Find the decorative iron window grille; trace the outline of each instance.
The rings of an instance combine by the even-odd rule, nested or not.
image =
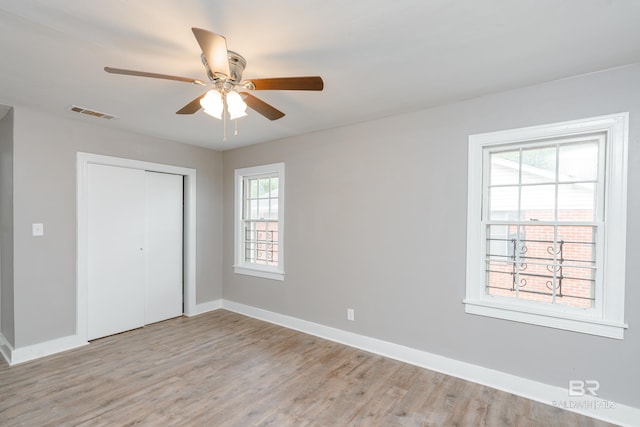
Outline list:
[[[508,255],[493,253],[487,253],[488,267],[486,271],[488,278],[486,286],[487,292],[491,293],[492,289],[497,290],[541,295],[556,298],[580,299],[590,301],[590,306],[595,300],[594,290],[595,282],[593,275],[595,261],[588,261],[590,266],[584,267],[585,259],[571,258],[566,258],[566,245],[585,245],[594,246],[596,242],[572,241],[559,240],[561,241],[529,239],[518,240],[517,238],[487,238],[489,246],[493,242],[503,242],[508,245]],[[538,256],[528,255],[529,243],[546,245],[545,250],[549,256]],[[510,287],[491,285],[497,281],[491,280],[491,274],[510,276]],[[492,269],[490,260],[500,259],[504,259],[503,265],[510,265],[510,269]],[[567,266],[574,267],[573,272],[581,270],[589,272],[587,276],[565,274]],[[534,272],[530,271],[528,266],[532,263],[544,267],[547,273],[541,273],[540,269]],[[582,285],[563,289],[563,282],[572,281]],[[530,286],[533,281],[537,281],[537,286]],[[544,284],[545,290],[541,289],[540,283]],[[587,283],[589,289],[584,289]]]
[[[245,261],[258,264],[271,265],[278,265],[278,224],[277,220],[245,220],[244,235]]]

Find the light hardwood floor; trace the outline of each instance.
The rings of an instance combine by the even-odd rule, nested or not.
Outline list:
[[[177,318],[95,341],[88,346],[12,367],[0,362],[0,425],[5,426],[107,426],[120,425],[182,426],[421,426],[604,426],[608,424],[449,376],[437,373],[223,310],[190,318]]]

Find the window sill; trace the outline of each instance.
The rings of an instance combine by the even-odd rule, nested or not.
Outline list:
[[[234,266],[234,273],[238,274],[247,275],[251,276],[264,278],[273,280],[284,281],[284,273],[282,272],[268,271],[255,268],[248,267]]]
[[[624,339],[624,330],[628,327],[625,323],[610,322],[598,319],[585,318],[581,318],[561,313],[537,312],[521,307],[510,305],[499,304],[480,300],[464,300],[465,308],[466,313],[502,319],[582,333],[617,339]]]

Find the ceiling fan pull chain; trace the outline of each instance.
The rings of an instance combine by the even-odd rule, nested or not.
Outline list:
[[[225,104],[222,116],[223,116],[223,142],[226,142],[227,140],[227,135],[226,131],[227,123],[226,106],[226,102]]]
[[[234,135],[237,136],[238,134],[238,120],[236,119],[235,121],[234,119],[235,125]]]

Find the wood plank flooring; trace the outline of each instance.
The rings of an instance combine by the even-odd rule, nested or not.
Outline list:
[[[503,392],[386,358],[223,310],[190,318],[177,318],[95,341],[85,347],[12,367],[0,362],[0,426],[123,426],[127,425],[162,426],[510,426],[604,426],[608,424]]]

